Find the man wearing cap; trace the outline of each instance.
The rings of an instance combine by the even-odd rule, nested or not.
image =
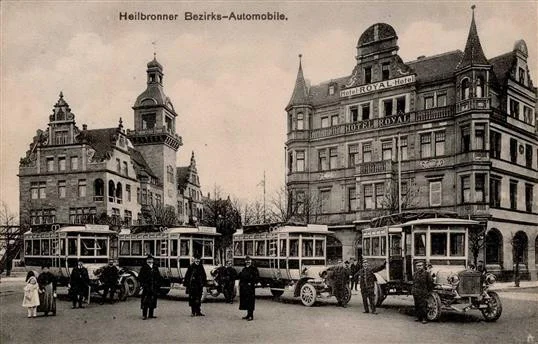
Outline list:
[[[148,255],[145,262],[140,271],[138,278],[142,289],[141,302],[141,307],[144,321],[148,318],[155,318],[154,313],[154,309],[157,308],[157,299],[160,288],[161,280],[161,276],[158,267],[154,262],[153,256]]]
[[[367,259],[364,259],[362,266],[358,273],[359,277],[359,282],[363,304],[364,309],[363,313],[370,313],[370,309],[372,314],[377,314],[376,310],[375,297],[375,282],[377,281],[376,277],[374,273],[380,271],[384,269],[386,265],[386,261],[382,264],[374,268],[371,268]]]
[[[103,295],[103,299],[101,304],[107,300],[107,295],[111,295],[110,296],[109,302],[112,303],[116,289],[119,277],[119,271],[115,265],[114,266],[114,262],[111,258],[108,265],[103,268],[101,276],[101,279],[104,285]]]
[[[232,304],[233,302],[233,293],[235,285],[235,281],[237,278],[237,273],[233,266],[232,261],[228,260],[225,267],[223,271],[222,281],[223,293],[225,297],[226,302]]]
[[[183,283],[186,288],[186,291],[189,296],[189,305],[191,308],[191,316],[205,316],[201,312],[201,300],[203,292],[203,288],[205,287],[207,280],[206,272],[201,262],[199,254],[195,254],[194,257],[193,262],[187,270]]]
[[[88,294],[89,288],[89,277],[87,269],[83,265],[83,261],[78,261],[76,266],[72,269],[70,277],[70,281],[69,285],[70,293],[72,300],[72,309],[77,308],[77,303],[79,308],[83,308],[82,303],[84,296]]]
[[[259,276],[258,269],[252,265],[251,257],[247,256],[245,258],[245,267],[241,271],[239,275],[239,281],[240,301],[239,310],[247,310],[247,315],[242,318],[252,322],[253,318],[253,314],[255,307],[255,286],[258,281]]]
[[[432,277],[430,273],[424,268],[424,264],[422,261],[418,261],[415,266],[417,267],[413,276],[413,281],[412,292],[414,300],[415,307],[415,311],[417,318],[415,321],[420,321],[424,324],[428,323],[427,322],[427,306],[428,308],[427,299],[429,294],[433,289],[434,285]]]

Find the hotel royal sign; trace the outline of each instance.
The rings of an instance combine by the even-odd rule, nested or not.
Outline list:
[[[415,82],[415,75],[409,75],[403,77],[392,79],[370,84],[355,87],[343,90],[340,93],[340,97],[344,97],[356,95],[364,94],[372,92],[384,90],[408,84]]]

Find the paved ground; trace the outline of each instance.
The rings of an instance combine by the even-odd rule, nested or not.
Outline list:
[[[167,299],[160,299],[155,319],[142,321],[138,298],[131,298],[126,301],[112,305],[91,304],[85,309],[71,309],[63,288],[59,290],[58,313],[56,317],[39,317],[35,319],[26,319],[26,309],[21,307],[23,285],[21,281],[4,279],[0,285],[0,343],[224,343],[356,343],[392,343],[396,342],[413,343],[457,343],[538,343],[538,288],[512,289],[500,292],[503,303],[503,314],[496,323],[482,322],[480,313],[474,312],[468,314],[444,313],[439,322],[423,325],[413,321],[412,297],[388,297],[378,315],[363,314],[360,295],[354,294],[348,308],[337,308],[333,299],[309,308],[290,297],[284,297],[279,301],[273,300],[267,291],[260,291],[256,304],[255,321],[247,322],[240,319],[244,314],[238,310],[237,302],[233,305],[225,304],[222,298],[210,299],[201,308],[207,316],[192,318],[183,292],[175,289]]]

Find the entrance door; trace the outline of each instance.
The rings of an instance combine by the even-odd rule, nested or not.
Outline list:
[[[403,270],[404,268],[403,263],[404,261],[402,255],[402,233],[389,234],[389,280],[403,280]]]

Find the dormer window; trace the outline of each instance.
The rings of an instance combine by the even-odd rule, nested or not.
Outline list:
[[[390,63],[387,62],[382,64],[382,80],[388,80],[390,77],[390,73],[389,69]]]
[[[335,87],[334,85],[330,85],[328,90],[329,94],[330,95],[334,95],[335,91]]]
[[[525,70],[521,67],[519,67],[518,70],[518,76],[519,76],[518,80],[521,84],[525,85]]]
[[[372,74],[372,68],[370,67],[365,67],[364,70],[364,82],[367,83],[371,83],[372,79],[371,80]]]

